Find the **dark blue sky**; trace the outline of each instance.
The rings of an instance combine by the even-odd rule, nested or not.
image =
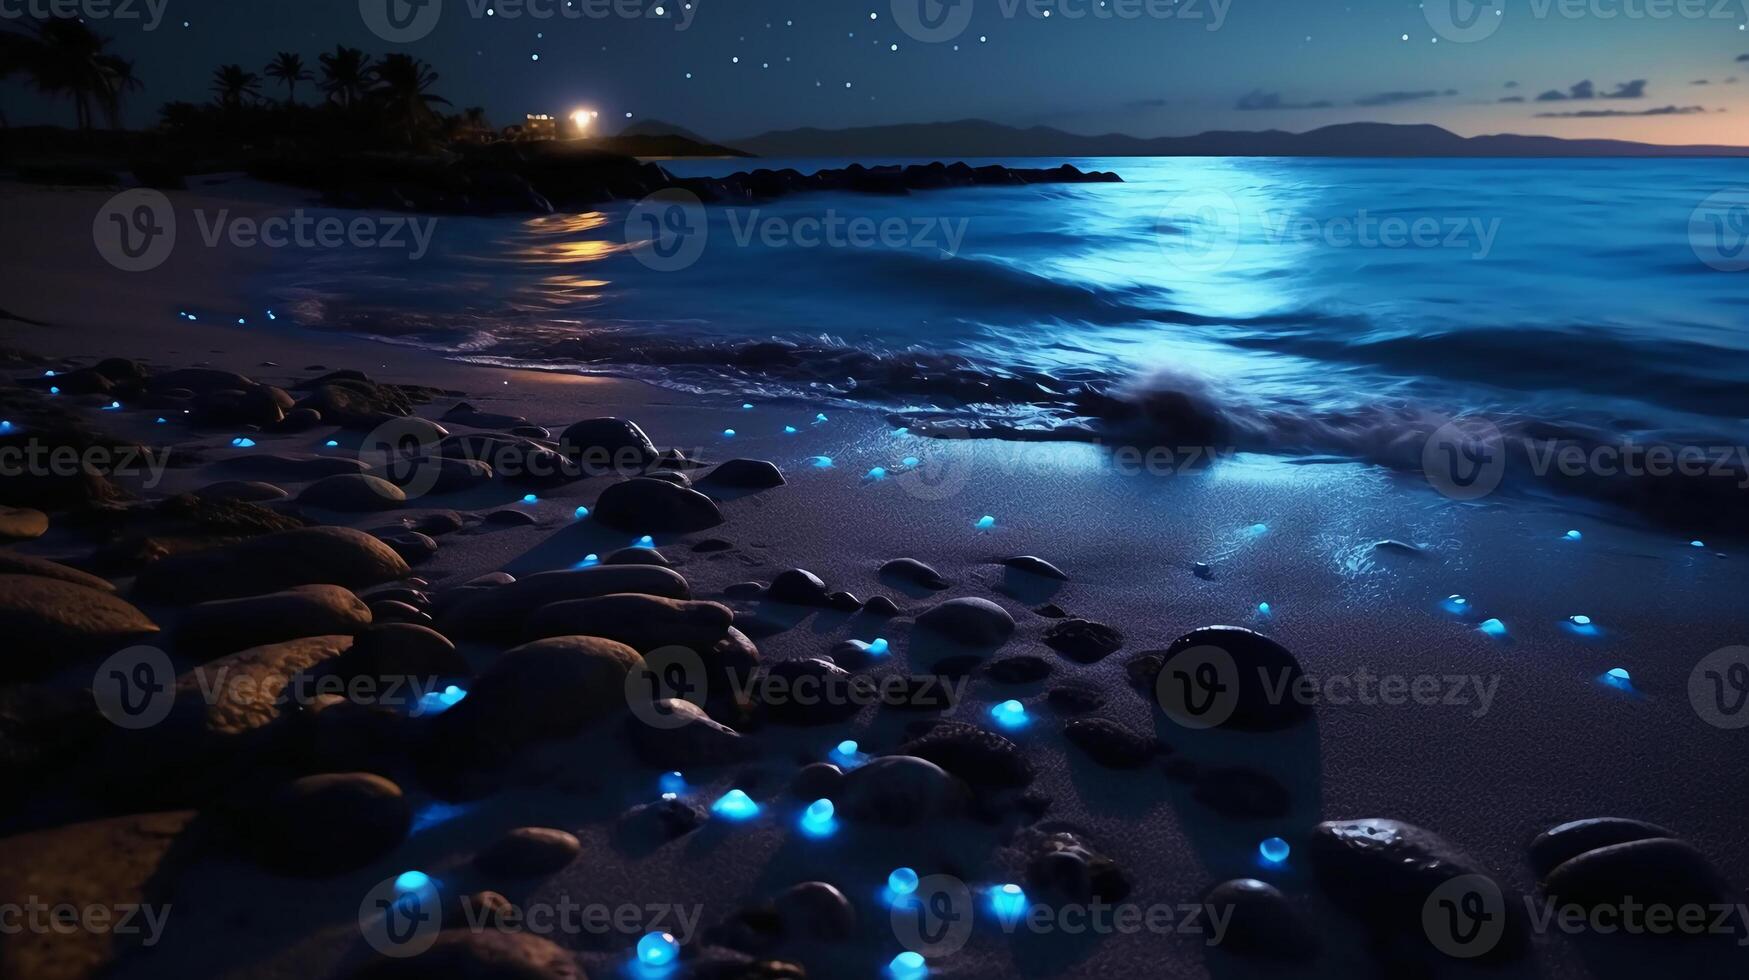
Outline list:
[[[1302,130],[1341,121],[1434,122],[1466,134],[1509,131],[1683,142],[1749,143],[1749,45],[1744,0],[1493,0],[1492,6],[1457,0],[967,0],[943,8],[938,0],[642,0],[436,0],[417,13],[402,0],[85,0],[89,20],[132,59],[149,88],[132,98],[127,121],[147,124],[167,99],[206,100],[210,70],[231,61],[257,72],[277,50],[298,50],[314,68],[317,54],[339,42],[375,53],[403,50],[429,61],[443,77],[436,90],[460,106],[482,105],[500,125],[530,112],[596,108],[610,127],[635,119],[666,119],[718,140],[804,125],[828,127],[975,117],[1085,131],[1178,134],[1217,128]],[[4,108],[13,123],[71,120],[70,106],[44,102],[15,80],[4,83]],[[393,3],[417,39],[392,44],[366,25],[368,10],[383,18]],[[73,0],[0,0],[6,16]],[[104,4],[129,4],[134,18],[99,15]],[[153,31],[149,6],[163,12]]]

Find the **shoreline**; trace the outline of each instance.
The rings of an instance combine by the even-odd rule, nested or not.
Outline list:
[[[985,658],[1038,657],[1049,676],[1016,685],[975,671],[949,720],[985,725],[995,704],[1020,698],[1035,720],[1009,736],[1032,771],[1042,813],[1000,806],[996,820],[949,816],[903,831],[850,820],[837,837],[813,841],[795,830],[801,804],[787,792],[802,760],[822,760],[842,737],[875,754],[895,751],[930,714],[871,707],[830,725],[750,727],[755,753],[734,763],[686,766],[698,801],[744,786],[768,811],[745,825],[711,825],[647,850],[624,843],[617,815],[654,797],[659,769],[641,763],[617,730],[589,729],[517,751],[495,796],[445,802],[408,767],[391,767],[417,817],[414,830],[380,858],[328,878],[275,875],[223,840],[182,870],[162,944],[118,960],[115,975],[308,976],[340,973],[369,957],[355,916],[383,876],[418,867],[461,892],[493,887],[522,907],[578,902],[699,907],[705,927],[722,925],[795,883],[827,877],[858,913],[847,939],[773,951],[825,975],[874,975],[899,950],[877,891],[888,869],[905,864],[982,883],[1024,879],[1028,830],[1069,828],[1118,864],[1141,905],[1183,905],[1224,879],[1252,875],[1274,882],[1324,940],[1322,953],[1291,968],[1298,976],[1353,976],[1381,968],[1363,924],[1328,900],[1303,857],[1317,821],[1356,817],[1401,818],[1439,832],[1519,895],[1538,892],[1526,843],[1559,821],[1612,814],[1669,826],[1738,883],[1749,877],[1749,846],[1736,824],[1740,745],[1690,708],[1688,679],[1702,656],[1741,641],[1739,559],[1668,535],[1518,502],[1461,506],[1357,463],[1311,467],[1254,457],[1166,478],[1117,474],[1099,449],[898,436],[878,411],[833,411],[823,423],[791,406],[691,396],[627,380],[492,368],[314,331],[239,329],[158,314],[195,299],[246,310],[248,272],[232,254],[195,250],[136,280],[110,271],[89,248],[89,221],[50,218],[59,201],[31,194],[4,221],[63,233],[4,236],[0,305],[54,326],[0,325],[5,343],[57,358],[146,357],[155,372],[207,365],[288,389],[334,370],[360,370],[376,381],[454,390],[415,409],[435,421],[462,402],[560,432],[579,420],[607,415],[636,421],[657,443],[713,464],[739,457],[774,461],[787,485],[721,497],[722,526],[652,535],[696,599],[729,605],[769,666],[826,656],[846,640],[890,639],[894,657],[874,674],[928,673],[943,660],[915,619],[947,598],[989,599],[1016,621],[1014,636]],[[1259,628],[1293,652],[1322,693],[1313,724],[1277,736],[1179,733],[1130,682],[1129,662],[1213,623]],[[579,505],[598,511],[610,477],[526,490],[494,481],[457,499],[419,498],[396,510],[355,515],[290,504],[319,523],[371,531],[448,510],[525,512],[533,523],[468,522],[412,570],[434,593],[501,570],[522,579],[637,543],[638,534],[573,516]],[[1245,976],[1248,964],[1182,935],[1011,936],[985,924],[941,968],[942,976],[1101,975],[1164,966],[1173,976]],[[1179,759],[1263,772],[1289,795],[1286,811],[1262,818],[1220,814],[1155,765],[1122,772],[1094,765],[1064,733],[1049,690],[1094,692],[1097,716],[1165,741]],[[231,446],[244,430],[156,425],[152,410],[90,408],[90,419],[123,437],[176,446],[200,462],[170,469],[148,502],[230,478],[225,460],[260,452],[348,456],[360,433],[326,424],[302,433],[249,432],[255,447]],[[585,857],[545,877],[512,879],[477,868],[474,857],[508,828],[559,827],[579,837]],[[792,567],[812,570],[833,590],[893,598],[901,613],[891,618],[736,597],[739,582],[771,582]],[[1629,976],[1644,962],[1550,936],[1498,973],[1511,977]],[[1363,676],[1479,679],[1488,703],[1337,698],[1341,682]],[[1089,664],[1062,655],[1045,638],[1058,619],[1034,612],[1048,603],[1124,634],[1119,651]],[[636,935],[554,935],[591,976],[618,976]],[[56,516],[47,535],[9,551],[77,561],[91,554],[91,539]],[[895,582],[880,565],[904,556],[929,563],[950,583],[939,591]],[[1036,554],[1065,571],[1067,582],[1016,580],[997,559]],[[485,673],[509,644],[468,638],[457,645],[473,671]],[[1256,842],[1280,834],[1301,854],[1282,868],[1259,868]],[[174,635],[187,606],[141,599],[138,607]],[[1633,695],[1598,681],[1613,666],[1631,671]],[[1439,605],[1450,594],[1469,596],[1475,612],[1458,617]],[[68,814],[97,815],[74,793],[52,797]],[[1504,643],[1476,629],[1485,616],[1506,623]],[[83,660],[56,679],[76,686],[95,664]],[[1562,624],[1583,612],[1598,635],[1577,635]],[[904,480],[900,461],[913,454],[925,479]],[[274,479],[295,498],[314,480]],[[498,431],[442,421],[455,434]]]

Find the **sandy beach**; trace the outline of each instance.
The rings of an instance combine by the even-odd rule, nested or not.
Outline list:
[[[405,575],[355,584],[361,600],[387,588],[456,645],[468,696],[434,717],[336,723],[312,749],[307,707],[246,725],[300,749],[257,759],[231,741],[220,785],[201,785],[208,743],[96,722],[81,763],[35,773],[4,811],[0,851],[16,859],[72,847],[86,862],[0,876],[13,892],[47,894],[76,877],[87,902],[126,902],[144,880],[168,911],[152,944],[41,932],[0,946],[5,975],[238,978],[445,975],[434,959],[385,955],[359,914],[381,887],[416,869],[441,893],[445,938],[464,924],[458,898],[490,890],[531,915],[524,930],[462,930],[464,938],[538,935],[559,947],[520,946],[487,977],[639,976],[634,949],[647,931],[676,936],[683,976],[882,977],[907,944],[882,888],[897,867],[966,888],[965,932],[927,958],[938,977],[1609,977],[1742,975],[1749,925],[1701,940],[1532,931],[1522,949],[1471,965],[1380,910],[1405,904],[1389,873],[1338,856],[1314,868],[1324,821],[1395,819],[1434,832],[1464,856],[1441,867],[1491,876],[1511,906],[1543,901],[1531,840],[1564,822],[1609,816],[1647,822],[1690,844],[1736,890],[1749,878],[1742,735],[1691,697],[1691,678],[1710,653],[1744,642],[1742,542],[1652,525],[1563,498],[1447,499],[1418,474],[1239,453],[1211,465],[1147,464],[1149,447],[930,439],[899,430],[881,412],[696,395],[618,377],[496,368],[268,319],[255,284],[305,258],[295,250],[183,248],[151,273],[118,272],[92,248],[91,221],[109,192],[0,186],[0,331],[7,378],[50,409],[169,455],[161,475],[115,479],[139,509],[228,480],[266,481],[286,492],[261,510],[369,533],[444,528]],[[945,678],[951,705],[707,705],[738,738],[694,724],[684,739],[653,734],[612,682],[557,672],[554,699],[592,683],[588,713],[535,706],[541,683],[493,667],[532,627],[466,626],[457,610],[487,600],[476,578],[589,568],[648,534],[693,601],[726,605],[765,669],[828,656],[859,676]],[[45,390],[44,371],[65,375],[112,357],[140,361],[152,377],[192,367],[232,372],[305,401],[324,375],[356,370],[376,385],[437,389],[412,410],[457,437],[542,426],[553,446],[580,420],[622,418],[689,463],[665,469],[711,496],[722,523],[694,530],[619,527],[602,514],[660,515],[704,505],[646,487],[639,500],[602,501],[628,473],[528,484],[494,476],[364,513],[298,499],[319,478],[309,465],[274,476],[238,459],[271,455],[348,460],[371,448],[373,425],[193,425],[163,407]],[[1163,711],[1144,657],[1214,624],[1257,630],[1293,655],[1311,693],[1305,717],[1270,731],[1191,730]],[[179,641],[201,593],[198,575],[151,577],[152,553],[132,569],[95,560],[136,518],[91,516],[50,507],[48,532],[3,550],[97,573],[160,632],[141,641],[165,651],[179,678],[245,648],[194,651]],[[312,807],[310,822],[285,828],[260,815],[276,786],[310,773],[364,771],[394,781],[412,825],[347,868],[321,873],[296,857],[329,840],[360,840],[370,806]],[[1038,869],[1051,834],[1073,834],[1079,870],[1115,868],[1127,887],[1057,895]],[[510,830],[564,830],[579,847],[525,875],[480,856]],[[68,836],[89,820],[141,821],[143,814],[193,814],[161,863],[129,832]],[[271,214],[300,201],[237,182],[171,193],[176,204]],[[77,697],[110,650],[48,658],[18,684]],[[885,783],[858,774],[935,724],[940,781],[898,771]],[[1258,912],[1204,900],[1216,884],[1241,877],[1268,881],[1261,956],[1234,939]],[[1013,881],[1048,910],[1034,926],[1001,923],[985,893]],[[733,459],[768,460],[784,477],[779,487],[713,485],[710,468]],[[801,605],[763,591],[796,568],[853,597]],[[842,792],[832,833],[808,834],[800,782]],[[1134,908],[1130,926],[1081,928],[1048,909]],[[840,776],[800,772],[847,740],[863,755]],[[685,773],[673,816],[627,813],[658,802],[666,769]],[[732,788],[759,804],[752,820],[706,814]],[[906,557],[939,572],[939,588],[883,564]],[[699,757],[697,764],[652,765],[650,744]],[[1063,572],[1062,581],[1003,563],[1033,555]],[[1259,842],[1280,837],[1292,850],[1280,864],[1259,858]],[[991,710],[1015,699],[1026,724],[1005,729]],[[29,746],[38,730],[9,716],[5,738]],[[944,602],[970,598],[984,605],[918,619]],[[584,921],[589,908],[626,911],[615,925]],[[861,608],[876,595],[892,599],[897,615]],[[465,774],[491,757],[487,784]],[[881,638],[887,653],[843,647]]]

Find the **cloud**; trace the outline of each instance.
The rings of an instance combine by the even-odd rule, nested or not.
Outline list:
[[[1169,102],[1163,98],[1147,98],[1128,102],[1124,104],[1124,109],[1143,109],[1165,107]]]
[[[1705,78],[1691,81],[1690,85],[1706,85],[1710,84],[1710,80]]]
[[[1645,97],[1648,82],[1642,78],[1620,83],[1613,89],[1599,94],[1591,80],[1585,80],[1575,83],[1565,92],[1553,89],[1543,92],[1535,98],[1540,102],[1567,101],[1573,100],[1582,101],[1596,98],[1609,99],[1637,99]]]
[[[1516,81],[1506,81],[1504,87],[1508,89],[1513,89],[1518,87],[1519,83]]]
[[[1504,97],[1499,100],[1502,103],[1522,103],[1526,101],[1524,97],[1520,96],[1511,96],[1507,97]]]
[[[1283,100],[1279,93],[1254,90],[1240,97],[1236,105],[1236,109],[1245,111],[1266,110],[1290,110],[1330,108],[1332,103],[1323,100],[1307,102],[1288,102]]]
[[[1636,99],[1644,97],[1647,81],[1643,79],[1639,79],[1621,83],[1612,91],[1604,94],[1600,97],[1607,99]]]
[[[1743,55],[1739,55],[1735,60],[1738,62],[1749,62],[1749,54],[1745,54]]]
[[[1585,80],[1572,85],[1566,93],[1559,90],[1548,90],[1537,96],[1536,100],[1540,102],[1574,100],[1588,100],[1595,97],[1593,82]]]
[[[1444,90],[1389,91],[1361,97],[1353,103],[1358,106],[1371,107],[1386,106],[1447,96],[1457,95],[1456,89]]]
[[[1706,108],[1699,106],[1679,106],[1670,105],[1659,108],[1640,110],[1627,110],[1605,109],[1539,113],[1535,118],[1595,118],[1661,116],[1698,114],[1707,112]]]

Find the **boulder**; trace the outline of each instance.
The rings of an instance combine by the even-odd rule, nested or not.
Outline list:
[[[308,585],[265,595],[201,603],[189,608],[173,632],[178,652],[204,659],[249,648],[310,636],[354,634],[369,627],[373,618],[366,604],[346,588],[330,585]]]
[[[618,565],[540,572],[498,587],[481,590],[458,600],[453,607],[446,609],[439,620],[445,634],[460,638],[489,637],[515,637],[523,635],[527,618],[539,608],[555,603],[622,593],[633,593],[679,600],[691,598],[685,579],[671,569],[647,565]]]
[[[733,622],[733,613],[728,607],[714,602],[677,600],[638,594],[614,594],[592,598],[570,600],[543,606],[529,617],[525,632],[531,638],[571,635],[598,636],[624,643],[643,653],[665,646],[679,646],[702,651],[713,646],[725,637]]]
[[[247,454],[223,459],[213,467],[248,479],[298,481],[310,481],[333,475],[362,473],[369,469],[368,465],[360,460],[344,457],[307,454]]]
[[[641,761],[650,766],[665,769],[688,769],[692,767],[722,765],[741,760],[752,754],[753,746],[736,731],[711,719],[701,708],[689,701],[665,698],[654,701],[646,714],[642,712],[628,716],[626,727]],[[662,724],[652,724],[647,718],[661,718]]]
[[[387,854],[405,838],[412,821],[412,807],[396,783],[372,773],[353,772],[312,775],[296,779],[271,792],[247,822],[246,833],[259,861],[266,866],[284,874],[325,876],[358,868]]]
[[[131,604],[112,594],[60,579],[37,575],[0,574],[0,636],[5,636],[10,653],[0,665],[0,678],[13,679],[44,676],[76,660],[109,654],[160,631],[158,626]]]
[[[559,443],[562,452],[579,463],[591,474],[606,472],[625,472],[645,468],[659,457],[651,440],[636,423],[623,419],[604,417],[582,420],[568,427],[560,436]]]
[[[917,617],[917,623],[953,641],[970,646],[997,646],[1009,640],[1015,627],[1014,619],[1005,609],[990,600],[973,597],[962,597],[939,603]]]
[[[40,537],[47,532],[49,524],[47,515],[42,511],[30,508],[19,508],[0,505],[0,541],[9,541],[32,540]]]
[[[29,575],[53,579],[100,591],[113,593],[116,587],[107,580],[51,560],[0,550],[0,575]]]
[[[742,489],[766,489],[784,485],[786,481],[778,467],[770,461],[740,458],[724,461],[703,478],[701,482],[729,488]]]
[[[330,584],[355,589],[408,577],[410,568],[387,544],[363,532],[345,527],[310,527],[268,534],[222,547],[170,556],[146,566],[136,581],[136,592],[156,601],[186,602],[257,595],[309,584]]]
[[[569,636],[537,640],[504,652],[472,682],[467,697],[436,718],[438,746],[447,758],[465,765],[500,761],[505,753],[537,739],[565,736],[588,724],[624,711],[627,706],[626,676],[642,664],[642,657],[630,647],[597,637]]]
[[[602,492],[593,511],[594,519],[611,527],[642,533],[684,533],[704,530],[723,523],[723,518],[715,502],[699,492],[664,481],[640,477],[612,485]]]
[[[521,827],[507,832],[475,858],[475,864],[486,873],[514,877],[528,877],[549,874],[560,870],[580,856],[582,845],[576,836],[558,829],[541,827]]]
[[[909,756],[895,755],[877,758],[846,773],[843,778],[839,810],[850,818],[895,825],[908,825],[948,813],[957,803],[958,791],[951,776],[939,766],[926,760]]]
[[[1664,828],[1638,820],[1605,817],[1578,820],[1560,824],[1538,835],[1530,844],[1530,857],[1532,866],[1539,876],[1548,874],[1561,864],[1586,852],[1603,847],[1640,840],[1663,838],[1676,838],[1675,834]]]
[[[389,482],[366,474],[343,474],[323,478],[305,488],[297,498],[299,503],[309,506],[344,512],[371,512],[398,508],[406,502],[407,496],[400,488]]]

